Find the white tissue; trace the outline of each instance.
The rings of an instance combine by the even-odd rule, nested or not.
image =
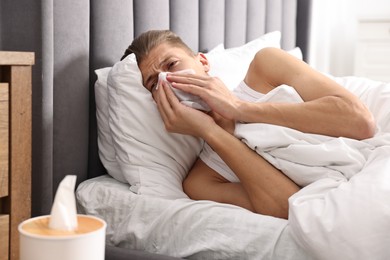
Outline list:
[[[172,87],[171,83],[166,79],[168,73],[170,72],[159,72],[158,82],[163,81],[167,82],[170,87],[176,96],[182,104],[186,105],[195,109],[202,110],[207,112],[210,111],[210,107],[200,98],[199,97],[185,92],[178,89]],[[177,71],[172,74],[195,74],[195,71],[192,69],[185,69],[187,70]],[[157,90],[159,85],[158,83],[156,87],[155,89]]]
[[[74,193],[77,176],[75,175],[67,175],[61,182],[57,190],[54,201],[51,211],[51,215],[49,223],[49,228],[57,230],[72,231],[76,230],[78,225],[77,216],[76,202]]]

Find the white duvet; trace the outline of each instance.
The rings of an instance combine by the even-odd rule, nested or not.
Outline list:
[[[298,184],[305,187],[289,199],[289,225],[297,242],[318,259],[390,259],[390,130],[390,84],[382,84],[364,79],[354,78],[336,79],[359,96],[373,112],[378,124],[377,134],[372,138],[361,141],[345,138],[336,138],[319,135],[307,134],[288,128],[265,124],[239,124],[236,128],[235,135]],[[278,91],[283,94],[287,86],[282,86]],[[293,95],[293,102],[299,102],[298,97]],[[274,94],[273,98],[277,98],[278,94]]]
[[[345,77],[334,79],[359,96],[371,110],[377,120],[378,130],[375,137],[360,142],[344,138],[332,138],[316,135],[307,135],[294,130],[268,125],[260,125],[263,130],[259,132],[255,125],[244,125],[235,133],[255,150],[301,185],[306,186],[290,198],[289,221],[252,213],[238,207],[206,201],[193,201],[188,199],[168,200],[136,195],[128,191],[128,186],[119,183],[108,177],[101,177],[97,180],[88,180],[79,186],[77,193],[80,210],[85,213],[101,216],[108,222],[107,237],[109,243],[115,245],[175,256],[203,259],[390,259],[390,186],[390,85],[361,78]],[[274,139],[269,136],[279,137]]]
[[[368,79],[352,77],[335,78],[335,80],[360,97],[372,112],[377,122],[378,130],[374,138],[364,140],[362,148],[353,145],[349,147],[364,156],[356,160],[358,164],[362,164],[354,174],[345,179],[324,178],[310,184],[290,198],[289,224],[298,243],[304,247],[318,259],[390,259],[390,140],[389,136],[390,130],[390,84],[372,81]]]

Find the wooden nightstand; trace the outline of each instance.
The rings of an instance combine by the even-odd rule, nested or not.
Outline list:
[[[358,42],[356,47],[355,62],[355,75],[366,77],[376,80],[390,82],[390,18],[367,18],[359,20],[358,27]]]
[[[17,230],[19,223],[31,216],[31,123],[32,115],[31,111],[32,91],[32,66],[34,63],[34,53],[28,52],[4,52],[0,51],[0,260],[7,259],[19,259],[19,235]]]

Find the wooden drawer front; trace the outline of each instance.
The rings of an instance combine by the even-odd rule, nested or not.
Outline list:
[[[9,174],[9,103],[8,84],[4,83],[0,83],[0,198],[3,197],[8,196]]]
[[[0,260],[8,260],[9,252],[9,215],[0,215]]]
[[[390,42],[390,22],[361,22],[359,25],[359,39],[368,40],[389,40]]]

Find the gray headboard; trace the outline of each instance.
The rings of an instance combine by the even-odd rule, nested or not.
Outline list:
[[[50,210],[54,194],[59,183],[66,174],[78,174],[78,182],[105,173],[98,157],[95,109],[93,86],[96,79],[94,69],[113,65],[121,56],[134,37],[149,29],[170,29],[177,33],[196,51],[206,51],[223,42],[226,48],[238,46],[267,32],[278,30],[282,31],[282,48],[291,49],[297,45],[302,49],[305,59],[308,48],[308,36],[310,21],[311,0],[68,0],[60,1],[46,0],[36,1],[0,1],[0,48],[4,50],[31,51],[36,52],[36,64],[33,70],[33,194],[33,215],[47,214]]]

